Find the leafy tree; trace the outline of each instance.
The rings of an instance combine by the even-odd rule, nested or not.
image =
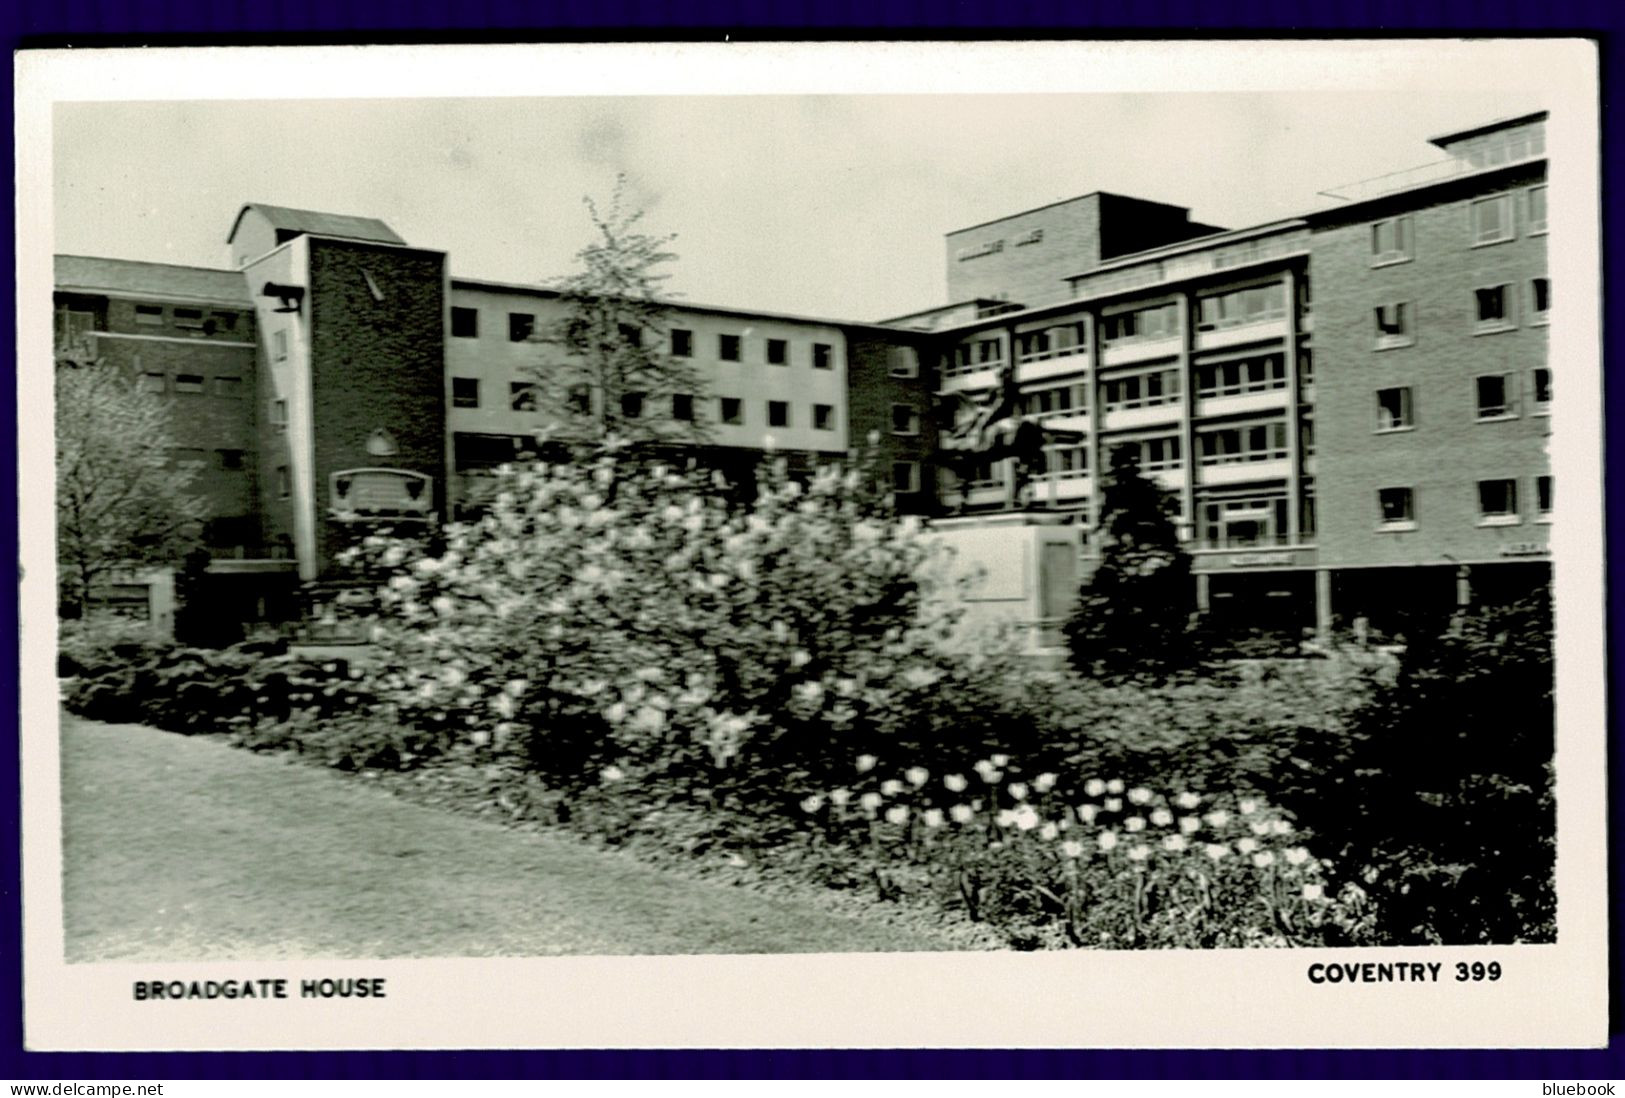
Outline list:
[[[1181,548],[1174,523],[1175,505],[1171,495],[1140,471],[1134,447],[1119,447],[1112,450],[1100,525],[1101,557],[1097,568],[1084,584],[1077,609],[1065,628],[1075,667],[1109,680],[1143,675],[1160,676],[1189,665],[1192,655],[1189,631],[1194,604],[1190,558]]]
[[[580,270],[554,283],[566,308],[561,318],[539,330],[535,340],[552,350],[551,359],[532,372],[540,418],[558,426],[558,438],[597,441],[613,436],[638,441],[704,442],[704,382],[690,358],[669,353],[669,307],[657,292],[669,276],[662,269],[677,257],[668,249],[675,235],[651,235],[641,228],[644,211],[626,209],[624,176],[619,178],[608,210],[603,212],[589,196],[583,200],[594,229],[594,239],[577,253]]]
[[[64,617],[81,618],[95,588],[120,569],[178,561],[199,537],[205,503],[188,492],[198,470],[175,462],[167,401],[139,389],[127,373],[114,365],[63,357],[56,362],[55,387],[57,552],[60,601]]]

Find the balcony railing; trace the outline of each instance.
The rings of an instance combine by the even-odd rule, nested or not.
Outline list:
[[[1306,228],[1284,233],[1225,245],[1114,270],[1080,276],[1071,280],[1073,298],[1102,296],[1214,273],[1298,254],[1306,254],[1309,248],[1309,233]]]

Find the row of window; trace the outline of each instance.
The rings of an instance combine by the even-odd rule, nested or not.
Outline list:
[[[244,470],[246,462],[246,451],[239,449],[217,449],[212,452],[200,449],[183,449],[174,450],[173,456],[177,465],[194,467],[200,469],[211,465],[214,469],[231,472]]]
[[[242,377],[234,375],[216,375],[211,378],[201,374],[184,373],[171,375],[158,371],[145,371],[137,375],[137,386],[141,391],[159,394],[175,393],[193,395],[211,393],[215,396],[236,399],[244,396],[245,390]]]
[[[136,324],[144,326],[163,326],[169,323],[178,328],[202,331],[207,333],[235,331],[239,314],[235,311],[204,309],[200,307],[174,306],[167,307],[159,304],[138,304],[134,307]]]
[[[1519,481],[1513,477],[1477,481],[1479,525],[1515,525],[1522,521],[1519,497]],[[1415,530],[1417,521],[1416,492],[1411,486],[1382,488],[1378,490],[1380,529],[1397,530]],[[1553,478],[1549,474],[1534,477],[1535,521],[1550,521],[1553,508]]]
[[[1515,308],[1517,294],[1515,285],[1510,282],[1474,289],[1472,304],[1475,334],[1512,330],[1518,326]],[[1415,311],[1411,302],[1395,302],[1374,307],[1375,347],[1380,350],[1414,344],[1416,334]],[[1527,308],[1528,324],[1547,324],[1550,308],[1550,282],[1548,277],[1537,277],[1527,283]]]
[[[451,310],[451,335],[456,338],[478,338],[480,326],[478,308],[455,306]],[[507,317],[509,342],[526,342],[535,338],[537,333],[537,318],[535,314],[508,312]],[[744,338],[741,334],[723,333],[716,336],[715,355],[720,361],[743,362],[745,350]],[[690,329],[674,328],[668,332],[669,352],[674,357],[692,357],[696,354],[695,333]],[[791,353],[790,341],[780,338],[768,338],[763,341],[763,361],[770,365],[790,365]],[[811,365],[817,369],[834,369],[833,345],[814,341],[811,345]],[[619,329],[621,337],[628,345],[643,346],[645,333],[636,327],[622,324]]]
[[[1518,374],[1486,374],[1474,378],[1474,397],[1475,419],[1479,421],[1491,421],[1515,418],[1519,413],[1519,397]],[[1416,402],[1411,386],[1399,386],[1377,389],[1377,431],[1381,433],[1413,429],[1417,422]],[[1549,414],[1552,395],[1551,370],[1543,366],[1530,371],[1532,414],[1541,415]]]
[[[1524,235],[1538,235],[1547,232],[1547,187],[1543,184],[1526,189],[1519,194],[1507,193],[1474,200],[1469,205],[1469,245],[1474,247],[1508,241],[1516,237],[1520,211]],[[1377,267],[1413,260],[1416,254],[1416,237],[1413,215],[1400,215],[1373,222],[1370,228],[1371,266]]]

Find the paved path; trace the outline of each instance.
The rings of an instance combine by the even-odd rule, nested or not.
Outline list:
[[[689,879],[559,836],[523,832],[404,801],[383,790],[316,767],[138,726],[98,724],[64,716],[62,747],[66,942],[69,961],[671,953],[883,951],[946,948],[913,931],[719,883]]]

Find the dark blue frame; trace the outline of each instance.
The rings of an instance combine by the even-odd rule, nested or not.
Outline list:
[[[385,0],[298,0],[224,5],[205,0],[68,0],[60,5],[26,1],[4,15],[11,47],[60,46],[637,39],[890,38],[1441,36],[1559,35],[1597,38],[1602,69],[1605,287],[1617,285],[1623,261],[1608,245],[1619,241],[1622,202],[1606,200],[1620,176],[1619,118],[1606,109],[1621,72],[1623,9],[1594,0],[1512,3],[1502,0],[1428,0],[1288,4],[1258,0],[1020,0],[956,0],[951,5],[895,0],[817,4],[804,0],[565,0],[545,6],[516,0],[402,5]],[[1610,853],[1611,1045],[1607,1050],[1559,1051],[754,1051],[374,1052],[338,1053],[25,1053],[21,1047],[21,922],[19,846],[0,843],[0,1078],[27,1081],[229,1078],[1044,1078],[1524,1078],[1558,1080],[1625,1078],[1625,994],[1620,963],[1622,854],[1617,842]],[[1617,386],[1605,393],[1609,519],[1619,512],[1625,471],[1619,427],[1625,420],[1625,396]],[[0,543],[17,544],[15,447],[0,455]],[[1613,294],[1605,302],[1606,362],[1615,360],[1625,322]],[[1621,775],[1616,764],[1610,778],[1610,834],[1620,836]],[[15,645],[16,591],[7,586],[0,643]],[[18,789],[17,751],[0,748],[0,785]],[[4,677],[12,722],[16,720],[17,663],[13,646]],[[1607,612],[1611,636],[1625,623],[1625,601],[1610,589]],[[0,387],[2,422],[16,424],[15,386]],[[15,328],[6,324],[0,353],[15,363]],[[1610,686],[1618,685],[1619,655],[1610,643]],[[1620,539],[1610,536],[1609,569],[1621,561]],[[1617,765],[1618,729],[1610,714],[1610,756]],[[14,230],[14,207],[0,209],[6,231]],[[14,267],[6,263],[2,277],[13,292]],[[6,819],[19,822],[16,801]]]

